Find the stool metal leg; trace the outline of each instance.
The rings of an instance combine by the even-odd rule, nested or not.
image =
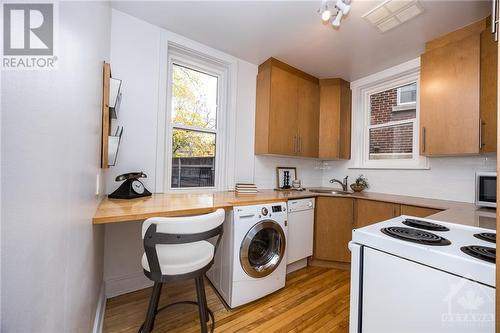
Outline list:
[[[202,296],[204,304],[206,311],[206,322],[209,322],[210,320],[209,314],[208,311],[208,305],[207,301],[205,288],[204,283],[204,276],[201,277],[202,286],[201,290],[202,294]]]
[[[146,318],[142,332],[143,333],[147,333],[152,331],[153,329],[157,309],[161,291],[162,287],[162,284],[158,282],[155,282],[153,288],[152,294],[150,300],[147,313]]]
[[[201,331],[202,333],[206,333],[208,332],[207,325],[208,317],[207,312],[208,314],[206,303],[206,299],[205,295],[203,275],[195,278],[197,294],[198,305],[200,321]]]
[[[159,301],[161,297],[161,292],[163,284],[161,283],[159,283],[159,287],[158,294],[156,298],[156,301],[154,309],[155,313],[155,314],[153,317],[153,319],[151,325],[150,332],[152,332],[154,328],[155,321],[158,308]]]

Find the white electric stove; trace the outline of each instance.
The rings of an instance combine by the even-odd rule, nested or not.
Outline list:
[[[493,230],[466,226],[409,216],[400,216],[389,220],[362,228],[353,230],[353,238],[349,245],[352,253],[351,278],[351,302],[350,333],[393,333],[484,332],[494,332],[495,322],[495,272],[496,234]]]

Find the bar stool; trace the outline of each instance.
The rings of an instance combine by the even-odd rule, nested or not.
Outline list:
[[[180,217],[156,217],[145,220],[142,227],[142,234],[145,252],[142,258],[142,264],[145,275],[154,282],[153,289],[148,308],[145,321],[139,329],[139,333],[150,333],[153,329],[156,316],[159,312],[177,304],[192,304],[198,306],[201,328],[201,332],[207,333],[207,323],[210,317],[212,323],[210,332],[214,332],[215,322],[213,312],[208,308],[204,286],[204,275],[213,264],[216,250],[220,242],[223,231],[223,225],[225,214],[223,208],[211,213],[203,215]],[[159,300],[163,283],[183,280],[194,279],[196,284],[197,302],[189,301],[183,301],[170,304],[158,309]],[[215,246],[207,240],[217,236]]]

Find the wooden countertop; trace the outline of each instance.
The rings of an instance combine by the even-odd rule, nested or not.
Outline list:
[[[149,217],[162,216],[176,216],[202,214],[212,212],[219,208],[230,210],[233,206],[238,206],[287,201],[291,199],[326,196],[350,197],[360,199],[391,202],[401,204],[439,209],[443,211],[430,217],[445,221],[455,223],[479,226],[494,229],[496,221],[494,211],[478,209],[471,203],[386,194],[371,192],[354,193],[347,195],[338,195],[314,193],[309,191],[280,192],[271,190],[261,190],[257,194],[240,194],[232,191],[212,192],[154,194],[150,197],[126,200],[104,198],[99,205],[93,218],[93,224],[101,224],[132,221],[141,221]]]

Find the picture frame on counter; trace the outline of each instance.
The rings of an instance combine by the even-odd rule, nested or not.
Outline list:
[[[276,170],[276,179],[277,189],[282,190],[292,189],[292,182],[297,179],[297,171],[296,167],[277,167]],[[288,175],[288,182],[286,185],[286,175]]]

